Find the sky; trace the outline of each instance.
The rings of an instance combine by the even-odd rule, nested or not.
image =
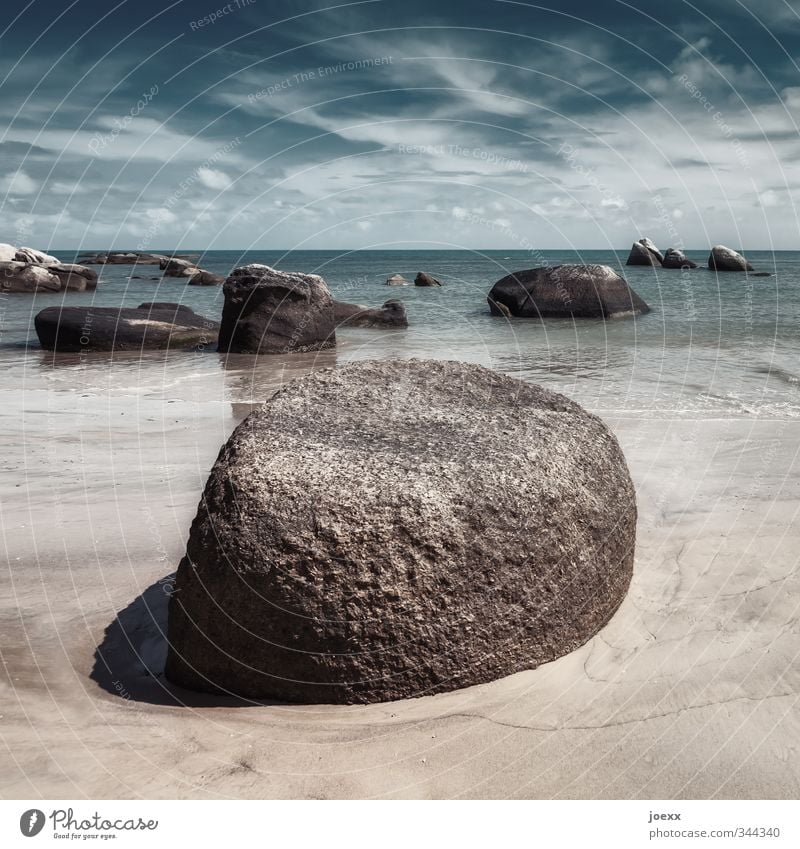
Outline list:
[[[800,175],[800,0],[569,0],[532,3],[509,0],[367,0],[351,3],[257,0],[152,2],[148,0],[4,0],[0,58],[0,241],[46,249],[457,249],[622,249],[644,235],[663,248],[704,249],[717,242],[744,249],[800,249],[797,188]]]

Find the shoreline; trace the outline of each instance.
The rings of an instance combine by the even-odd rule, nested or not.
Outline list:
[[[11,594],[2,600],[4,737],[13,757],[0,782],[3,797],[202,798],[530,797],[535,798],[795,798],[800,790],[795,749],[800,674],[793,669],[799,586],[794,554],[799,546],[800,476],[791,466],[800,442],[800,421],[741,418],[676,420],[671,416],[599,412],[620,440],[638,490],[639,524],[634,582],[613,620],[584,647],[539,669],[447,694],[366,706],[201,706],[193,694],[188,708],[158,703],[158,689],[124,639],[109,642],[107,631],[122,610],[127,629],[145,662],[155,664],[164,646],[140,596],[151,599],[178,564],[207,473],[222,443],[255,403],[214,395],[216,382],[200,377],[189,400],[109,395],[98,385],[76,408],[74,392],[25,399],[23,416],[48,425],[18,441],[9,420],[3,436],[7,467],[26,476],[7,475],[2,485],[5,545],[11,567]],[[95,651],[102,644],[109,668],[98,667]],[[287,376],[275,363],[275,388]]]

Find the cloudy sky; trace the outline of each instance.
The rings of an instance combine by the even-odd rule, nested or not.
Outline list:
[[[414,247],[623,249],[642,234],[659,244],[701,248],[720,242],[743,248],[800,249],[796,203],[800,169],[800,2],[796,0],[562,0],[371,0],[345,4],[276,0],[152,2],[148,0],[6,0],[0,58],[0,201],[3,205],[1,240],[46,248],[347,248]]]

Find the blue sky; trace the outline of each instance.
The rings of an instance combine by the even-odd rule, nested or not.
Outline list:
[[[800,3],[795,0],[612,0],[551,2],[374,0],[346,4],[245,0],[176,3],[15,0],[6,3],[0,60],[0,201],[5,223],[0,240],[48,248],[367,248],[394,247],[537,248],[623,248],[643,234],[660,244],[700,248],[720,242],[740,248],[800,248],[796,197],[800,163]]]

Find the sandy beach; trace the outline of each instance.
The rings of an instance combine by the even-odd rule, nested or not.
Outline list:
[[[344,707],[241,704],[178,690],[161,678],[167,595],[208,470],[234,425],[286,378],[347,356],[326,352],[253,366],[249,358],[232,358],[226,369],[201,367],[179,398],[170,398],[170,359],[151,355],[144,384],[163,381],[163,393],[143,393],[135,357],[107,375],[67,358],[46,373],[49,384],[31,384],[3,409],[2,532],[11,575],[0,596],[0,637],[3,665],[0,727],[6,752],[0,796],[18,798],[794,798],[800,793],[798,644],[800,583],[797,573],[800,421],[762,416],[673,416],[594,407],[620,439],[638,492],[639,518],[635,573],[631,591],[611,623],[584,647],[556,662],[485,685],[403,702]]]

